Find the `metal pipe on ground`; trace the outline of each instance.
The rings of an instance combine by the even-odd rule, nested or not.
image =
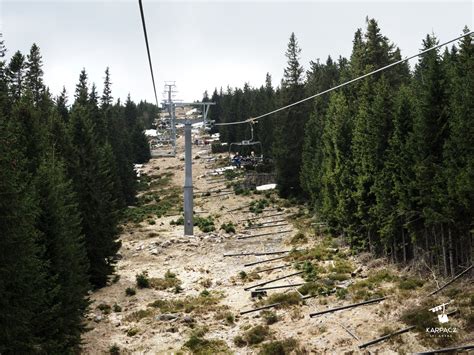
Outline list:
[[[255,288],[257,289],[253,290],[257,292],[270,290],[277,289],[285,288],[298,287],[303,285],[306,283],[297,283],[295,284],[290,284],[284,285],[272,286],[260,288]]]
[[[236,256],[250,256],[250,255],[254,256],[258,256],[271,255],[280,254],[289,253],[293,251],[302,251],[300,250],[297,249],[293,250],[276,251],[264,252],[258,252],[242,253],[230,254],[226,254],[222,255],[225,257]]]
[[[282,256],[280,257],[279,257],[263,260],[258,261],[246,264],[244,264],[244,267],[254,266],[255,265],[263,263],[270,262],[276,260],[278,260],[286,258],[288,256]]]
[[[277,216],[284,215],[285,213],[286,212],[283,212],[274,214],[271,215],[261,216],[249,218],[246,219],[248,220],[253,220],[257,219],[266,218]]]
[[[390,338],[397,335],[407,332],[415,328],[415,326],[409,326],[411,327],[404,328],[389,334],[381,337],[359,345],[359,349],[361,349],[380,342]],[[447,316],[450,316],[456,313],[457,313],[458,310],[454,310],[452,311],[447,313]]]
[[[266,225],[270,223],[275,223],[286,222],[286,220],[282,219],[284,220],[270,221],[258,225],[254,225],[249,227],[245,227],[245,230],[249,230],[263,228],[273,227],[280,226],[284,226],[289,224],[287,223],[282,224]]]
[[[304,273],[304,271],[301,271],[287,275],[282,276],[275,279],[274,279],[260,283],[244,288],[245,291],[247,291],[253,288],[261,286],[264,286],[271,283],[284,279],[302,274]]]
[[[259,270],[254,271],[257,273],[258,273],[270,271],[284,268],[289,267],[292,265],[290,264],[285,264],[287,265],[282,265],[270,268]]]
[[[284,304],[284,302],[278,302],[280,303],[276,303],[264,306],[249,310],[240,312],[240,315],[242,315],[267,309],[279,306],[280,305]],[[315,297],[316,297],[316,295],[308,295],[300,298],[303,300],[310,298]]]
[[[281,234],[291,232],[291,230],[286,230],[282,231],[276,232],[265,233],[253,235],[243,236],[237,237],[238,240],[248,239],[258,237],[264,236],[271,235]]]
[[[471,266],[462,272],[446,283],[446,284],[434,291],[427,295],[430,296],[431,296],[437,293],[445,288],[462,276],[468,272],[473,268],[473,265],[471,265]]]
[[[322,311],[316,312],[310,314],[310,317],[314,317],[320,315],[328,313],[332,313],[341,310],[343,310],[358,307],[363,305],[370,304],[378,302],[380,302],[386,299],[386,297],[382,297],[380,298],[372,299],[370,300],[358,303],[333,308]]]

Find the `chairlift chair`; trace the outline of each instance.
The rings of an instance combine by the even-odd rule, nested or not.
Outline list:
[[[242,155],[242,159],[241,164],[243,166],[255,166],[263,162],[263,152],[262,143],[259,141],[254,141],[253,123],[250,123],[251,131],[251,136],[249,140],[243,140],[240,142],[234,142],[229,145],[229,160],[231,163],[234,157],[231,156],[233,152],[242,152],[242,148],[248,147],[252,148],[248,153],[249,155],[247,156]],[[255,152],[255,150],[258,150],[259,154],[255,153],[255,156],[251,157],[250,154],[250,151]]]

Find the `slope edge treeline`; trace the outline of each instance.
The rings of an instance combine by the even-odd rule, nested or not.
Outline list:
[[[332,233],[343,236],[355,250],[368,250],[397,262],[423,261],[445,275],[452,275],[471,264],[473,251],[472,232],[474,208],[474,51],[471,36],[466,35],[462,40],[441,52],[435,49],[421,56],[412,71],[406,62],[333,92],[259,120],[256,126],[257,138],[264,145],[264,155],[272,156],[281,196],[307,199],[320,220],[328,224]],[[368,19],[366,32],[358,29],[354,36],[352,53],[349,59],[341,57],[336,61],[329,57],[326,62],[312,61],[306,74],[299,62],[300,50],[295,35],[291,35],[286,54],[288,61],[281,84],[274,90],[268,73],[264,87],[254,89],[247,84],[241,89],[215,90],[211,98],[218,105],[211,107],[210,117],[218,122],[241,121],[297,101],[402,59],[400,50],[383,35],[376,21]],[[239,141],[249,136],[248,125],[219,126],[222,139],[227,142]],[[422,51],[439,43],[433,34],[422,40]]]
[[[114,267],[114,259],[120,244],[118,240],[118,224],[121,210],[135,201],[136,177],[132,164],[148,161],[150,154],[143,128],[150,125],[157,112],[157,107],[142,101],[137,105],[128,98],[125,105],[112,101],[109,69],[105,71],[104,92],[100,97],[93,83],[89,88],[86,70],[81,71],[72,106],[68,108],[66,90],[57,97],[53,97],[43,82],[42,58],[38,46],[34,44],[26,57],[17,51],[8,62],[0,60],[0,295],[0,353],[69,353],[79,346],[83,325],[82,316],[88,305],[87,294],[90,289],[104,286]],[[6,48],[1,41],[0,59],[5,56]]]

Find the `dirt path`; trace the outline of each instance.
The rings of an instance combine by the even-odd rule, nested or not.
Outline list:
[[[202,215],[214,217],[216,232],[203,233],[195,226],[195,237],[183,237],[183,226],[169,225],[177,216],[157,218],[154,225],[146,221],[137,226],[126,226],[120,238],[122,242],[121,257],[117,264],[118,281],[92,294],[88,326],[90,330],[84,334],[84,353],[93,354],[107,352],[115,344],[122,353],[175,353],[180,351],[192,332],[206,325],[205,338],[223,340],[232,352],[239,354],[252,354],[258,352],[258,347],[236,347],[233,339],[250,327],[262,323],[262,316],[257,312],[238,317],[239,311],[254,308],[249,292],[244,290],[245,286],[286,275],[297,271],[290,267],[259,273],[262,279],[244,283],[239,275],[243,270],[249,275],[256,267],[244,267],[245,263],[267,259],[275,256],[223,257],[227,253],[277,251],[292,248],[286,243],[293,233],[240,240],[233,234],[228,234],[219,229],[222,223],[238,221],[237,232],[244,230],[247,218],[254,216],[247,208],[233,212],[228,211],[248,204],[261,196],[237,196],[233,194],[222,197],[195,198],[196,211],[206,211]],[[395,307],[387,307],[394,300],[310,319],[308,313],[351,302],[329,297],[324,300],[317,298],[307,300],[305,305],[275,311],[280,319],[270,326],[272,339],[295,338],[307,353],[358,353],[357,344],[379,337],[379,329],[388,323],[396,329],[403,327],[391,321],[399,316]],[[147,174],[169,171],[174,173],[169,186],[182,187],[183,180],[182,141],[179,141],[179,150],[176,158],[153,159],[143,168]],[[136,289],[136,295],[126,296],[126,287],[136,288],[136,275],[146,271],[149,278],[162,278],[169,269],[181,282],[181,292],[176,294],[173,288],[162,290],[151,288]],[[369,350],[384,353],[410,352],[426,349],[418,343],[414,334],[403,334],[397,342],[386,342]],[[187,298],[198,307],[195,311],[172,313],[169,319],[163,319],[164,310],[148,306],[158,300],[182,300]],[[220,186],[204,176],[209,170],[209,163],[203,158],[194,160],[195,194]],[[199,296],[203,291],[221,297],[216,303],[199,310]],[[252,234],[290,229],[296,231],[295,227],[290,223],[286,226],[253,230]],[[277,220],[290,216],[296,208],[282,208],[283,216],[270,217],[266,220]],[[298,275],[289,279],[280,281],[275,285],[304,282]],[[270,263],[262,264],[262,268],[286,264],[281,259]],[[194,146],[193,156],[207,154]],[[267,208],[261,215],[276,214]],[[352,258],[356,266],[368,266]],[[291,289],[267,291],[271,294]]]

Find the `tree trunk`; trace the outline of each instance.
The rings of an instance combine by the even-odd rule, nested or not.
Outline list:
[[[451,272],[451,276],[454,276],[455,274],[454,252],[453,245],[451,227],[448,227],[448,240],[449,246],[448,244],[449,257]]]
[[[444,230],[442,226],[441,227],[441,241],[443,258],[444,274],[446,276],[448,276],[448,265],[446,248],[446,244]]]
[[[407,243],[405,239],[405,230],[402,226],[402,234],[403,256],[403,261],[406,265],[407,259],[407,254],[406,250],[407,246]]]

